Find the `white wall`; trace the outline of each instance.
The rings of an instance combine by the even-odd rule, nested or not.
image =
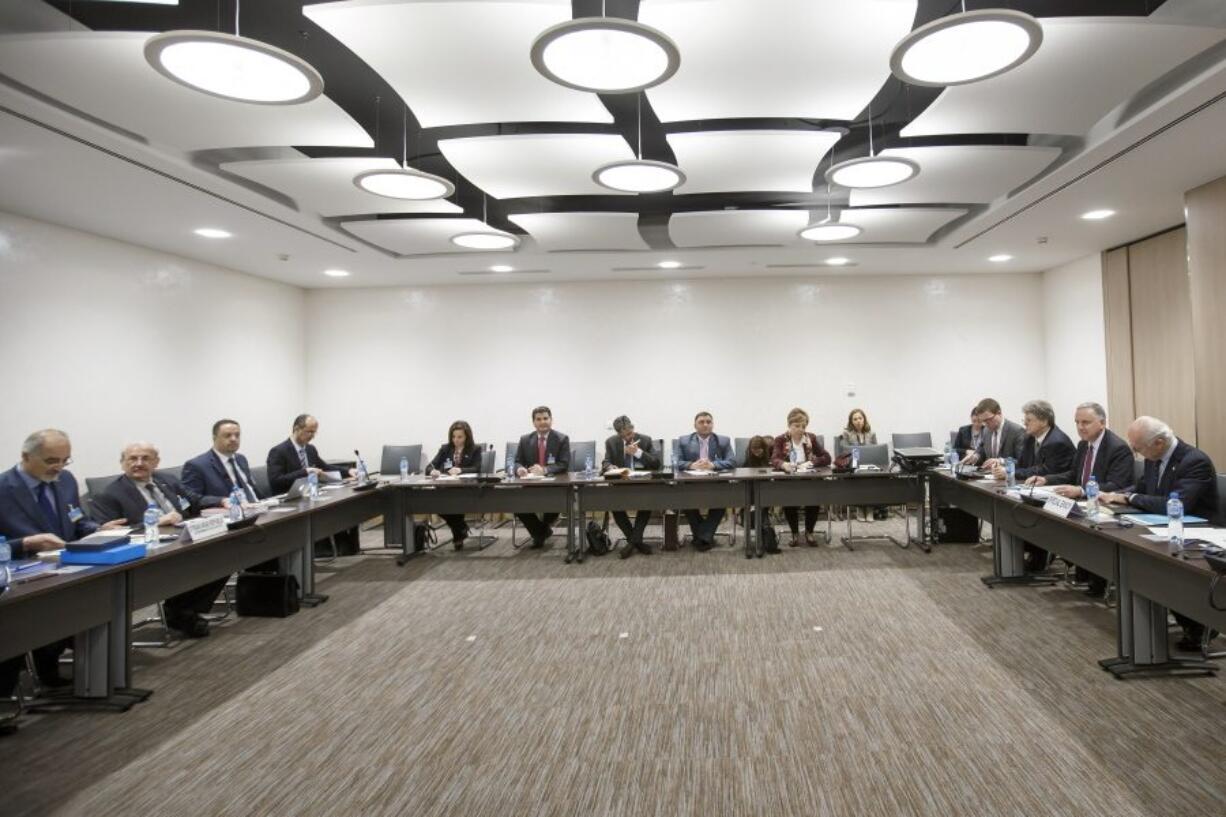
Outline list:
[[[981,396],[996,396],[1015,419],[1024,400],[1045,394],[1041,277],[1034,275],[857,277],[853,274],[825,278],[569,284],[512,284],[390,289],[313,290],[307,293],[307,320],[312,327],[345,326],[344,332],[310,331],[307,403],[321,421],[320,445],[325,455],[358,445],[374,467],[382,443],[424,443],[432,455],[453,419],[468,419],[480,441],[495,442],[501,461],[503,444],[530,430],[530,408],[541,403],[552,406],[556,426],[576,440],[604,439],[610,418],[626,412],[642,432],[665,438],[689,431],[697,409],[713,411],[717,430],[732,437],[784,431],[786,411],[799,404],[811,414],[813,431],[831,436],[843,427],[849,408],[863,406],[877,432],[931,430],[938,446]]]
[[[304,397],[303,327],[304,291],[83,232],[0,213],[0,381],[6,390],[0,402],[0,468],[19,460],[20,444],[29,431],[48,426],[64,428],[74,440],[72,471],[80,478],[117,472],[121,444],[132,439],[149,439],[161,447],[163,465],[173,465],[208,448],[212,421],[228,414],[243,423],[245,453],[261,464],[269,447],[284,437]],[[231,372],[228,357],[235,351],[243,353],[244,365]]]
[[[1054,407],[1059,425],[1072,435],[1074,409],[1080,403],[1095,400],[1111,411],[1107,402],[1104,318],[1101,255],[1094,254],[1042,273],[1042,299],[1043,331],[1047,385],[1046,397]]]

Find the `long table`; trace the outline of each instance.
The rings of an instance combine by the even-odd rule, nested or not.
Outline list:
[[[1208,589],[1214,573],[1204,560],[1192,554],[1171,555],[1166,543],[1146,541],[1144,526],[1124,527],[1107,514],[1094,519],[1057,517],[1008,494],[1002,482],[958,480],[945,473],[934,473],[931,484],[933,510],[943,504],[954,505],[993,525],[994,575],[984,579],[989,586],[1027,583],[1022,558],[1023,542],[1031,542],[1116,583],[1117,655],[1100,661],[1102,667],[1119,678],[1135,675],[1174,674],[1213,674],[1217,665],[1197,659],[1174,659],[1169,656],[1167,613],[1172,608],[1214,629],[1226,630],[1226,612],[1216,610],[1209,604]],[[1188,528],[1188,536],[1194,536],[1194,528]],[[1217,602],[1226,607],[1226,598]]]

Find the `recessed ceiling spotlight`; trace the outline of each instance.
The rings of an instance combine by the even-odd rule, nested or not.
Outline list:
[[[455,235],[450,238],[451,243],[464,248],[479,250],[502,250],[515,248],[521,241],[516,235],[492,229],[466,232]]]
[[[353,178],[355,185],[367,192],[384,197],[403,200],[429,200],[447,198],[455,192],[454,184],[444,178],[405,167],[401,169],[366,171]]]
[[[1013,259],[1013,256],[1008,254],[997,254],[989,257],[988,260],[994,263],[1002,263],[1007,262]]]
[[[1084,220],[1103,220],[1115,215],[1115,211],[1110,209],[1098,209],[1096,210],[1092,210],[1082,214],[1081,217]]]
[[[657,263],[657,266],[662,269],[676,269],[682,267],[682,262],[674,260],[664,260]]]
[[[651,160],[635,159],[610,163],[599,168],[593,173],[592,178],[599,185],[619,192],[644,193],[666,192],[682,185],[686,180],[685,174],[677,167],[669,163]]]
[[[509,265],[494,265],[489,268],[490,272],[501,273],[509,273],[514,271],[513,267]]]
[[[213,239],[223,239],[232,237],[232,233],[222,229],[207,227],[203,227],[193,230],[195,234],[201,237]]]
[[[891,71],[901,80],[914,85],[940,87],[976,82],[1007,72],[1029,59],[1039,48],[1043,39],[1043,28],[1037,19],[1022,12],[1004,9],[989,9],[966,12],[964,3],[962,12],[937,19],[914,30],[896,45],[890,57]]]
[[[250,103],[276,105],[304,103],[318,97],[323,91],[323,78],[309,63],[286,51],[256,40],[219,32],[196,30],[175,30],[151,36],[144,46],[144,57],[156,71],[175,82],[216,97]]]
[[[662,83],[676,72],[680,63],[680,55],[675,42],[658,30],[633,20],[604,17],[587,17],[566,21],[546,29],[532,44],[530,57],[535,69],[551,81],[572,89],[602,93],[624,93],[642,90]]]
[[[850,263],[850,259],[846,257],[838,256],[826,258],[824,263],[831,266],[842,266]]]
[[[886,187],[907,181],[919,173],[919,165],[912,160],[898,157],[869,156],[845,161],[831,167],[825,175],[828,182],[850,188],[866,189]]]
[[[346,270],[333,268],[324,270],[323,274],[328,277],[339,278],[348,277],[352,274]]]
[[[845,240],[853,238],[861,233],[862,229],[854,224],[824,221],[807,226],[798,233],[800,238],[818,242],[828,242]]]

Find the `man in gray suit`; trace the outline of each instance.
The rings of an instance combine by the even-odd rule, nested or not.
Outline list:
[[[650,437],[637,433],[629,417],[622,415],[613,420],[615,434],[607,438],[602,473],[616,473],[624,471],[645,470],[654,471],[662,467],[659,453],[654,451],[653,441]],[[643,536],[651,515],[650,511],[637,511],[633,525],[626,511],[613,511],[613,518],[627,540],[618,551],[620,558],[629,558],[636,549],[644,555],[650,555],[653,549],[643,541]]]
[[[984,398],[975,406],[975,415],[983,426],[979,447],[975,451],[968,453],[962,461],[965,464],[978,465],[985,468],[993,468],[1007,458],[1020,459],[1026,435],[1022,426],[1004,419],[1000,404],[993,398]]]
[[[734,451],[729,438],[713,433],[714,422],[710,412],[700,411],[694,418],[695,433],[677,439],[674,460],[675,467],[681,470],[692,470],[714,472],[735,469]],[[685,514],[690,526],[695,550],[708,551],[714,546],[714,535],[726,511],[721,508],[709,510],[705,518],[695,509],[686,509]]]

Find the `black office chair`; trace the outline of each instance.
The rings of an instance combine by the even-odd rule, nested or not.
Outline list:
[[[882,472],[890,470],[890,453],[889,446],[885,444],[872,444],[859,446],[860,451],[859,466],[876,465]],[[852,542],[879,541],[888,541],[899,547],[908,547],[890,535],[884,534],[862,535],[853,535],[852,523],[854,514],[850,506],[847,510],[847,535],[840,540],[850,550]],[[910,538],[909,521],[909,511],[904,520],[908,529],[908,539]]]
[[[920,432],[916,433],[891,434],[891,444],[893,449],[923,447],[932,448],[932,438],[930,432]]]
[[[592,441],[570,442],[570,459],[568,467],[568,473],[578,473],[584,470],[587,457],[591,457],[594,470],[599,470],[600,461],[596,459],[596,442]]]
[[[259,497],[266,500],[274,495],[268,476],[268,470],[266,465],[255,466],[250,468],[252,483]]]
[[[398,476],[400,472],[400,459],[407,458],[409,474],[420,474],[422,470],[422,444],[413,445],[383,445],[381,455],[379,473],[384,476]]]
[[[1134,456],[1134,480],[1133,485],[1136,486],[1140,485],[1144,477],[1145,465],[1145,458]]]
[[[161,476],[170,478],[176,481],[181,481],[182,465],[158,469],[154,473]]]
[[[1214,524],[1226,524],[1226,474],[1217,474],[1216,479],[1218,498],[1217,520],[1210,520]],[[1206,626],[1201,645],[1201,652],[1204,659],[1209,660],[1226,658],[1226,650],[1220,651],[1210,651],[1211,636],[1213,632],[1212,628]]]
[[[740,468],[745,467],[748,445],[752,438],[738,437],[734,439],[734,460],[736,467]]]
[[[120,478],[123,474],[115,474],[102,477],[87,477],[85,481],[87,493],[94,496],[101,496],[109,486]]]

